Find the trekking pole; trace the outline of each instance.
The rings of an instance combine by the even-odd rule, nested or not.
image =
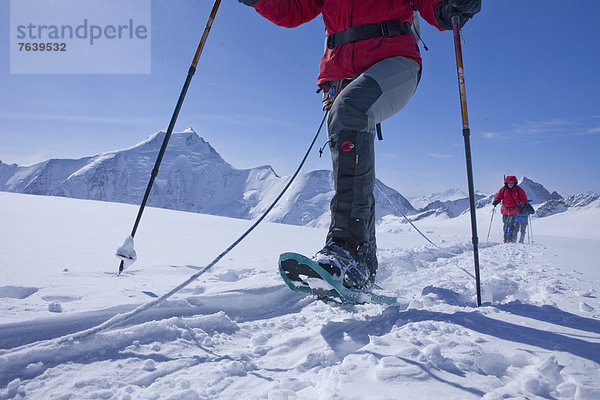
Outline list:
[[[532,219],[531,215],[528,216],[529,220],[529,231],[528,231],[530,235],[530,242],[533,243],[534,243],[533,235],[532,224]]]
[[[123,270],[126,262],[130,264],[136,261],[136,255],[133,246],[133,240],[139,224],[153,184],[156,177],[170,138],[192,78],[195,73],[198,62],[219,7],[221,0],[215,0],[215,1],[202,36],[190,67],[184,84],[173,113],[166,133],[156,161],[141,204],[131,233],[125,240],[124,244],[117,250],[116,256],[121,259],[119,267],[119,275]]]
[[[463,128],[463,133],[465,148],[467,174],[469,195],[473,250],[474,252],[474,263],[476,283],[477,301],[477,305],[481,306],[481,298],[480,275],[479,264],[478,243],[474,189],[471,154],[470,137],[470,131],[466,99],[466,92],[463,63],[462,54],[460,29],[459,25],[460,21],[460,15],[453,15],[451,18],[453,29],[458,78]]]
[[[489,226],[488,233],[486,241],[489,242],[489,238],[491,230],[493,220],[496,208],[494,205],[493,210],[491,216],[490,224]]]

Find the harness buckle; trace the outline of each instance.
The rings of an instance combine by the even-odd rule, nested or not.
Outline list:
[[[328,49],[332,49],[335,47],[334,40],[334,35],[336,34],[331,34],[326,37],[326,45]]]
[[[380,25],[381,29],[382,37],[386,38],[391,37],[389,30],[389,26],[387,22],[386,20],[386,22],[382,22]]]

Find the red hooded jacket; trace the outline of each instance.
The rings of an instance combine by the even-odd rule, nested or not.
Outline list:
[[[278,25],[286,27],[295,27],[311,20],[322,13],[327,35],[339,32],[355,26],[393,20],[412,23],[414,6],[425,20],[442,31],[436,20],[435,12],[440,0],[379,0],[375,1],[357,0],[260,0],[252,6],[263,16]],[[348,78],[363,72],[379,61],[389,57],[402,56],[412,59],[421,64],[421,59],[415,36],[410,33],[386,38],[382,37],[347,43],[325,51],[320,63],[317,85],[330,81]]]
[[[495,197],[493,201],[502,202],[501,214],[506,215],[516,215],[520,213],[520,206],[526,205],[528,201],[524,190],[515,184],[511,190],[505,183],[505,186],[501,188]]]

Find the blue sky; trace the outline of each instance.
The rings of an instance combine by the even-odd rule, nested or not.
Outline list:
[[[600,192],[600,40],[600,1],[584,0],[568,3],[556,0],[504,1],[484,1],[482,12],[465,26],[463,48],[476,188],[489,193],[499,189],[505,174],[530,177],[550,189],[565,193]],[[171,0],[152,0],[152,73],[143,75],[20,75],[9,73],[9,1],[1,2],[0,51],[4,55],[0,70],[0,161],[27,165],[50,158],[76,158],[132,146],[154,132],[166,129],[213,1]],[[176,126],[177,131],[191,126],[231,164],[241,169],[270,164],[279,175],[290,175],[303,155],[321,119],[320,96],[315,93],[318,63],[322,53],[324,29],[321,17],[295,29],[279,28],[235,0],[223,0]],[[466,172],[452,32],[440,32],[422,23],[422,35],[430,50],[422,52],[424,63],[423,77],[415,95],[405,110],[383,123],[384,141],[376,144],[378,178],[406,195],[420,195],[452,188],[466,189]],[[327,152],[320,160],[316,150],[307,163],[306,170],[331,168]],[[327,139],[323,131],[318,144],[323,145]]]

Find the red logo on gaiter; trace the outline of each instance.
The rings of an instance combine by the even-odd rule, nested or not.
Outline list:
[[[354,144],[349,141],[346,141],[342,143],[341,148],[343,152],[349,152],[354,148]]]

